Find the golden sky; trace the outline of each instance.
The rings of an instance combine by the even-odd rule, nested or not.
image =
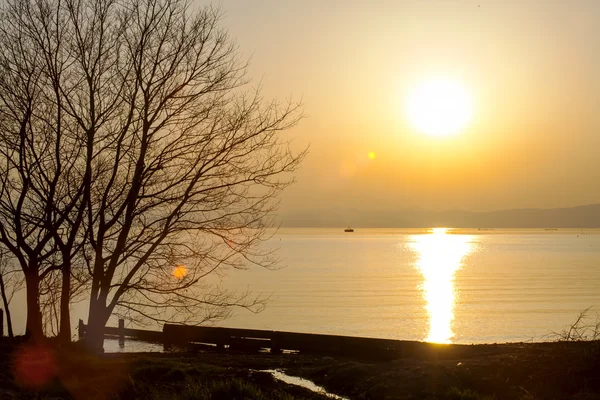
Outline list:
[[[594,0],[401,0],[391,1],[313,0],[293,1],[271,0],[221,0],[220,5],[225,13],[223,24],[239,45],[242,56],[253,58],[249,73],[256,84],[262,82],[264,97],[303,99],[306,118],[289,133],[299,146],[310,144],[310,153],[297,176],[297,183],[283,194],[282,215],[306,210],[325,210],[337,208],[372,209],[387,211],[399,209],[462,210],[480,211],[521,207],[551,208],[600,202],[600,1]],[[448,79],[460,83],[470,94],[474,106],[472,119],[463,131],[439,139],[417,132],[404,115],[404,100],[418,83],[432,79]]]

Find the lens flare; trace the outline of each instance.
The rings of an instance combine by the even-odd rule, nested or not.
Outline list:
[[[177,280],[181,280],[187,276],[188,272],[188,268],[184,265],[179,265],[174,268],[172,273],[173,277],[177,279]]]
[[[14,363],[14,373],[17,383],[23,387],[38,390],[50,384],[57,375],[59,371],[58,366],[54,352],[49,348],[42,345],[32,344],[28,344],[16,351]]]

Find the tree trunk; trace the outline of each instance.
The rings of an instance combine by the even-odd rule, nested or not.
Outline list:
[[[44,334],[43,332],[42,317],[39,301],[39,277],[36,270],[34,273],[25,273],[27,308],[27,314],[26,331],[25,336],[29,339],[39,340],[43,338]]]
[[[70,264],[65,263],[62,272],[61,298],[60,303],[60,321],[59,340],[64,343],[70,342],[71,340],[70,304],[71,278],[70,273]]]
[[[108,318],[106,317],[105,306],[101,303],[101,299],[95,299],[90,299],[90,304],[88,322],[84,341],[89,349],[94,352],[99,353],[103,353],[104,333],[104,329]]]
[[[6,316],[8,334],[10,338],[14,338],[14,333],[13,333],[11,316],[9,307],[8,300],[4,283],[3,277],[0,273],[0,294],[1,294],[4,307],[4,309]],[[0,321],[1,324],[3,322],[1,321]]]

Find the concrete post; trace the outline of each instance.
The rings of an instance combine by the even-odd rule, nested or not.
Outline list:
[[[124,321],[123,319],[119,319],[118,323],[119,335],[119,347],[123,348],[125,343],[125,330]]]
[[[85,329],[84,323],[82,319],[79,319],[78,326],[78,337],[80,340],[83,339],[84,335],[84,331]]]

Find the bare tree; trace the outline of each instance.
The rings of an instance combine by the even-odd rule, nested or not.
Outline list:
[[[258,92],[248,94],[243,91],[245,65],[237,60],[235,47],[224,32],[218,28],[219,12],[209,7],[192,13],[187,2],[176,0],[139,0],[127,5],[99,1],[93,4],[73,1],[70,5],[78,43],[80,68],[88,78],[89,88],[76,99],[85,98],[85,110],[81,102],[69,104],[69,111],[88,134],[87,151],[93,178],[86,187],[88,193],[86,256],[92,276],[89,315],[89,342],[94,348],[102,345],[101,331],[112,313],[126,313],[155,320],[195,323],[225,315],[229,306],[256,307],[262,304],[254,298],[200,285],[207,276],[230,267],[239,268],[251,263],[270,268],[275,261],[269,252],[261,251],[258,246],[265,237],[278,193],[291,182],[289,175],[299,164],[305,153],[293,154],[278,133],[293,126],[300,116],[298,104],[264,103]]]
[[[70,337],[69,302],[72,259],[84,243],[79,239],[79,229],[85,208],[83,202],[83,189],[79,187],[81,172],[80,164],[81,142],[77,132],[70,129],[74,124],[69,121],[62,105],[66,84],[69,80],[67,69],[72,59],[69,55],[67,20],[60,1],[35,1],[16,0],[3,3],[0,16],[0,173],[0,241],[12,254],[24,273],[27,295],[27,334],[36,337],[43,336],[40,302],[40,283],[55,271],[62,271],[62,287],[53,288],[64,292],[61,301],[62,327],[66,338]]]
[[[219,25],[219,11],[207,6],[194,11],[185,0],[135,0],[129,3],[112,0],[9,0],[3,11],[0,27],[3,54],[0,58],[0,180],[0,241],[14,254],[26,276],[28,300],[28,328],[41,333],[40,297],[40,288],[57,287],[57,270],[62,274],[60,308],[61,331],[67,331],[71,278],[86,270],[90,281],[89,328],[88,342],[96,349],[102,346],[102,329],[112,314],[128,315],[133,319],[195,323],[227,316],[230,308],[238,306],[257,311],[264,301],[247,293],[231,293],[211,284],[206,278],[253,264],[270,269],[278,261],[259,245],[268,236],[279,193],[292,181],[291,175],[306,154],[304,150],[294,154],[280,133],[296,124],[301,115],[298,103],[264,102],[258,90],[246,90],[245,63],[238,60],[236,47]]]
[[[10,309],[10,305],[15,293],[21,289],[23,285],[23,275],[11,262],[10,258],[7,251],[0,246],[0,294],[2,298],[3,307],[5,311],[6,315],[7,326],[9,337],[14,337],[14,333],[12,323],[12,319]]]

